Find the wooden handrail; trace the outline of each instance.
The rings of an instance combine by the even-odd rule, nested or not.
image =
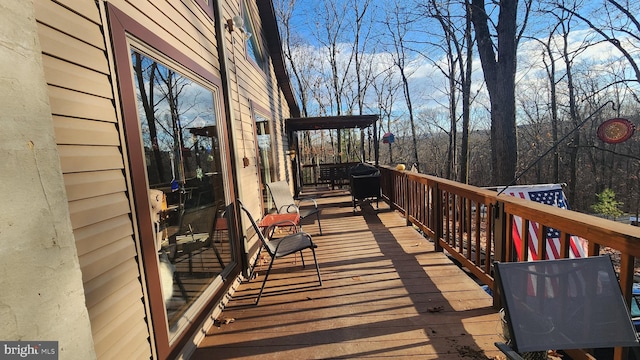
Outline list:
[[[570,256],[569,245],[570,236],[577,236],[588,241],[588,256],[599,255],[601,247],[607,247],[620,253],[620,261],[618,269],[620,286],[626,302],[630,304],[634,279],[634,259],[640,256],[640,228],[590,215],[522,199],[488,190],[433,176],[397,170],[386,166],[380,166],[383,198],[395,209],[404,215],[408,224],[418,227],[429,238],[434,241],[436,251],[445,250],[461,264],[495,292],[495,285],[492,273],[493,261],[527,261],[527,251],[523,250],[518,258],[512,230],[515,219],[519,219],[524,230],[520,246],[526,250],[525,239],[529,239],[529,224],[537,223],[537,233],[545,234],[548,228],[554,228],[560,232],[560,257],[566,258]],[[546,257],[545,236],[536,236],[540,239],[541,259]],[[624,350],[616,347],[615,359],[623,359]],[[494,297],[494,306],[499,305]]]

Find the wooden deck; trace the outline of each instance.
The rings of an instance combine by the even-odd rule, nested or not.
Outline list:
[[[304,230],[312,234],[318,246],[317,253],[324,285],[319,287],[310,252],[305,257],[308,266],[302,270],[299,256],[295,265],[293,256],[276,261],[259,305],[252,305],[260,286],[265,265],[260,269],[258,278],[240,286],[220,318],[222,325],[210,329],[191,359],[284,359],[351,358],[482,359],[501,357],[493,342],[502,341],[499,315],[491,306],[491,298],[471,279],[444,255],[433,251],[433,245],[405,223],[402,217],[381,202],[379,212],[368,206],[353,216],[350,197],[321,198],[323,236],[319,236],[316,224],[304,224]]]

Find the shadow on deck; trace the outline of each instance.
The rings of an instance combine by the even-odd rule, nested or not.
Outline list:
[[[310,252],[306,268],[302,269],[300,259],[294,264],[293,256],[276,261],[259,306],[252,305],[259,288],[267,263],[258,269],[258,279],[241,284],[221,316],[222,325],[210,329],[191,359],[231,359],[248,358],[273,359],[352,358],[481,359],[494,358],[500,354],[492,343],[502,341],[499,315],[491,306],[492,300],[480,287],[442,253],[434,252],[432,243],[426,240],[411,227],[406,226],[403,218],[382,202],[378,212],[366,205],[357,215],[353,215],[350,196],[321,198],[323,236],[319,236],[316,224],[303,224],[306,231],[311,233],[318,245],[317,253],[324,284],[319,288]]]

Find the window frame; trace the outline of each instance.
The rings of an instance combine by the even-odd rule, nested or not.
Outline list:
[[[204,294],[196,301],[200,306],[191,322],[193,325],[173,337],[170,336],[166,312],[161,290],[157,253],[154,241],[141,241],[154,238],[147,187],[146,170],[144,164],[139,161],[144,158],[130,52],[132,43],[143,44],[177,64],[179,68],[188,70],[189,75],[195,75],[201,83],[205,83],[207,88],[215,88],[218,93],[217,100],[221,140],[221,153],[229,179],[233,179],[233,172],[228,126],[224,107],[222,103],[224,89],[220,79],[109,2],[107,5],[108,24],[110,32],[118,91],[119,102],[124,130],[122,149],[128,160],[125,171],[132,188],[130,193],[134,231],[134,237],[141,255],[140,266],[147,309],[151,317],[149,328],[152,343],[159,358],[175,357],[195,333],[198,327],[228,291],[234,281],[226,281],[212,294]],[[224,277],[233,279],[240,275],[241,267],[242,248],[238,236],[233,236],[237,253],[236,261]],[[228,181],[225,191],[230,202],[235,200],[236,192],[233,181]],[[233,229],[234,235],[238,233],[238,229]]]
[[[272,150],[270,156],[270,166],[272,169],[272,174],[269,174],[273,177],[272,181],[276,181],[278,177],[278,170],[279,164],[277,161],[277,152],[274,121],[273,119],[273,115],[270,111],[253,101],[250,101],[251,113],[251,117],[253,122],[254,134],[254,139],[256,144],[255,149],[257,162],[257,169],[259,173],[260,189],[261,191],[265,191],[266,184],[263,183],[264,174],[262,174],[260,163],[261,159],[258,135],[257,115],[259,115],[266,120],[266,126],[268,129]],[[263,210],[266,215],[269,209],[265,206],[271,202],[267,198],[267,201],[262,203]]]
[[[196,4],[200,6],[207,15],[212,19],[214,19],[214,17],[213,4],[214,0],[193,0]]]
[[[244,41],[245,58],[250,63],[258,70],[266,76],[269,68],[269,59],[265,51],[264,40],[262,36],[262,32],[258,33],[256,30],[254,19],[255,18],[251,10],[248,6],[246,0],[241,0],[241,13],[244,23],[244,30],[252,35],[250,38]],[[258,62],[250,55],[251,49],[250,42],[256,47],[259,53],[260,62]]]

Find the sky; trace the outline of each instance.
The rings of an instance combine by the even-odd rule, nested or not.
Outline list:
[[[444,63],[444,52],[432,43],[437,43],[441,29],[438,23],[423,16],[408,15],[402,18],[410,21],[406,35],[407,46],[416,51],[407,51],[407,70],[413,102],[418,111],[440,108],[446,103],[446,79],[435,65]],[[342,20],[343,30],[336,35],[340,43],[338,58],[349,60],[354,37],[351,29],[355,21],[351,20],[353,11],[353,1],[337,1],[335,6],[343,6],[336,10],[326,11],[326,0],[296,0],[291,25],[294,42],[300,45],[302,56],[300,62],[309,61],[317,68],[322,62],[325,70],[329,68],[326,62],[328,50],[319,39],[326,38],[325,23]],[[530,88],[543,81],[544,70],[539,42],[532,38],[546,40],[554,16],[537,12],[532,14],[525,33],[526,37],[520,41],[517,79],[520,90]],[[393,7],[389,1],[371,0],[369,12],[371,23],[366,29],[371,34],[365,50],[366,56],[371,59],[376,69],[383,69],[391,66],[393,47],[389,29],[385,25],[385,21],[393,18]],[[589,64],[589,68],[598,69],[599,64],[608,64],[622,55],[608,43],[604,42],[595,45],[582,52],[576,59],[574,65]],[[578,21],[572,24],[572,31],[569,41],[569,48],[577,48],[586,39],[593,41],[601,38],[583,23]],[[486,107],[486,96],[483,92],[481,67],[477,55],[474,61],[474,90],[480,93],[477,99],[478,105]],[[596,18],[606,13],[601,10],[601,1],[586,1],[588,7],[580,11],[586,14],[595,22],[605,20]],[[400,116],[407,111],[400,92],[396,98],[395,112]],[[414,12],[419,10],[421,6],[405,1],[400,4]],[[378,107],[377,99],[370,98],[367,108],[374,112]],[[600,71],[610,72],[612,66],[601,66]],[[282,4],[282,0],[274,0],[276,8]],[[633,11],[640,9],[639,5],[632,3]],[[341,16],[335,17],[328,15],[336,12]],[[361,7],[363,0],[356,0]],[[565,66],[558,63],[559,70]],[[392,72],[397,76],[398,70]]]

